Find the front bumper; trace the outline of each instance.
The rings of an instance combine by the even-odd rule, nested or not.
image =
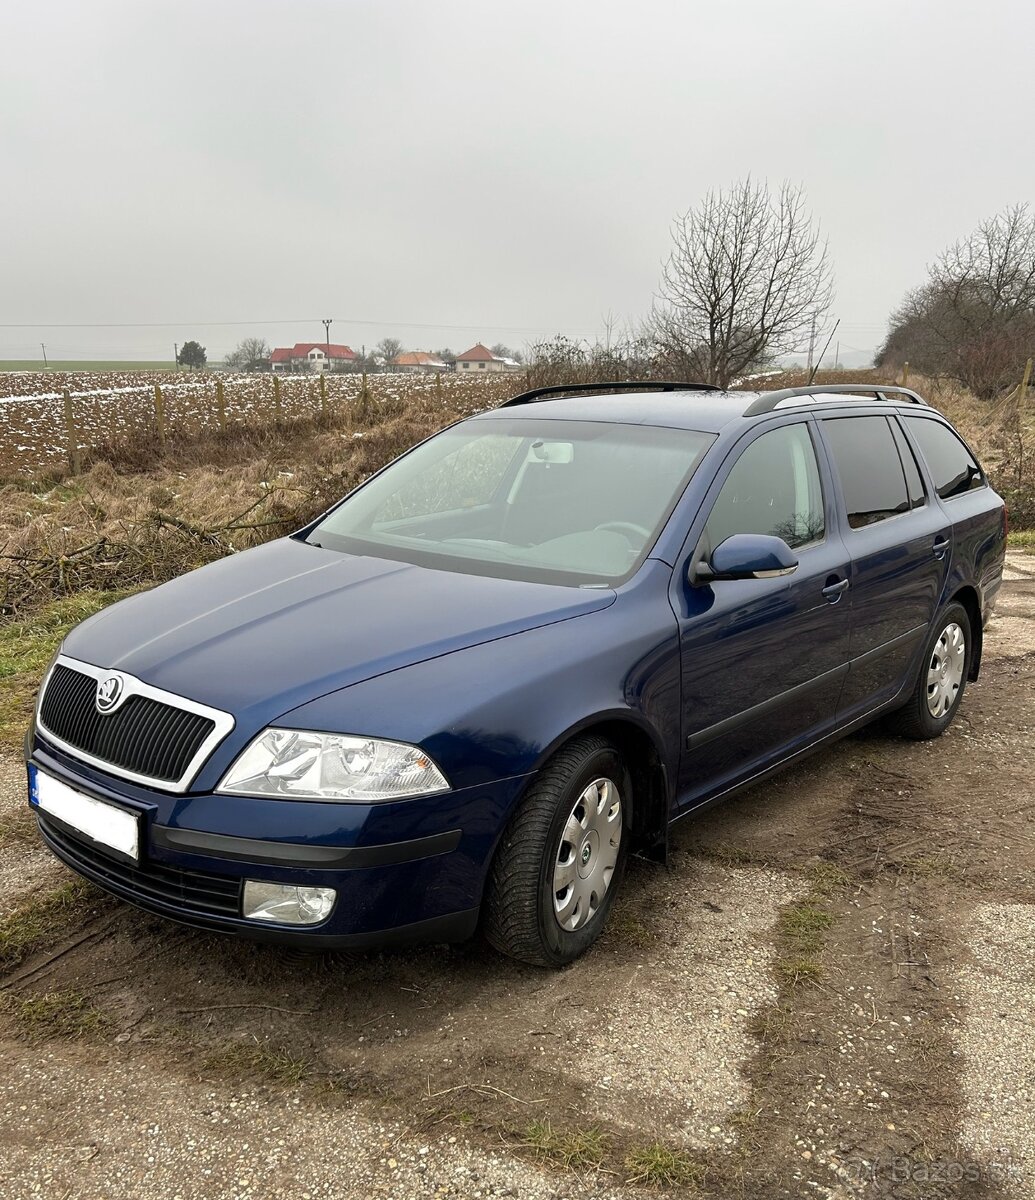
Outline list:
[[[476,927],[485,878],[494,848],[524,784],[524,778],[508,779],[437,796],[384,805],[313,803],[205,794],[192,796],[160,794],[105,775],[71,759],[30,733],[26,755],[31,764],[80,791],[138,814],[141,822],[141,861],[124,861],[49,814],[35,810],[44,840],[57,858],[104,889],[144,909],[194,927],[266,941],[327,948],[380,945],[416,941],[458,941],[470,936]],[[241,914],[241,894],[245,878],[335,888],[338,897],[329,918],[317,926],[290,926],[245,919]]]

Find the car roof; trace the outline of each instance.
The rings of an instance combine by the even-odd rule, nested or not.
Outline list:
[[[613,393],[565,396],[513,406],[506,405],[478,415],[478,419],[500,417],[523,419],[585,421],[662,426],[716,433],[737,417],[742,417],[746,408],[760,393],[732,391],[726,392],[670,392]]]
[[[721,390],[675,384],[669,390],[607,391],[603,385],[587,385],[585,394],[576,394],[580,385],[572,385],[572,394],[551,394],[565,389],[539,389],[522,394],[498,408],[479,414],[473,419],[514,418],[518,419],[583,421],[670,427],[718,434],[732,423],[767,415],[838,405],[858,406],[861,400],[869,412],[871,404],[886,412],[890,409],[933,412],[917,394],[907,389],[882,384],[826,385],[771,391]]]

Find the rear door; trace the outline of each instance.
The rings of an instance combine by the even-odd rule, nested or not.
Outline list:
[[[903,687],[936,610],[951,555],[951,527],[942,508],[927,495],[916,460],[894,414],[869,413],[824,417],[818,421],[834,475],[839,480],[838,517],[850,556],[853,620],[849,670],[840,702],[839,723],[845,723],[891,699]]]
[[[992,490],[975,458],[956,432],[932,413],[902,415],[902,423],[920,458],[926,461],[929,478],[951,524],[953,540],[950,591],[962,584],[971,584],[978,590],[983,618],[987,618],[1001,584],[1005,551],[1005,511],[1002,499]]]
[[[673,602],[680,628],[684,748],[680,774],[680,807],[687,808],[755,774],[832,729],[848,658],[851,617],[847,552],[841,540],[808,419],[801,418],[762,430],[742,442],[721,470],[706,499],[704,533],[692,539],[673,577]],[[686,578],[689,564],[735,533],[771,534],[783,538],[800,558],[795,573],[777,578],[716,581],[691,586]]]

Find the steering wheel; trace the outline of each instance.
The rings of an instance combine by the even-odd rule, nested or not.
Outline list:
[[[635,523],[626,521],[611,521],[597,525],[593,531],[611,531],[625,535],[631,543],[644,542],[651,536],[649,530]]]

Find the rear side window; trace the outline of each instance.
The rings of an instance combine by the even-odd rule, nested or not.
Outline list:
[[[841,482],[850,528],[858,529],[908,511],[910,504],[902,462],[887,418],[882,415],[825,419],[822,423],[826,438],[832,452]]]
[[[985,482],[981,469],[959,437],[948,427],[935,420],[906,417],[907,426],[920,448],[940,498],[946,499],[963,494],[970,490],[984,486]]]
[[[784,426],[762,435],[750,444],[732,468],[717,497],[706,527],[707,539],[713,548],[732,535],[742,533],[763,534],[781,537],[791,548],[797,549],[821,540],[824,534],[824,507],[816,456],[808,429],[804,423]]]

